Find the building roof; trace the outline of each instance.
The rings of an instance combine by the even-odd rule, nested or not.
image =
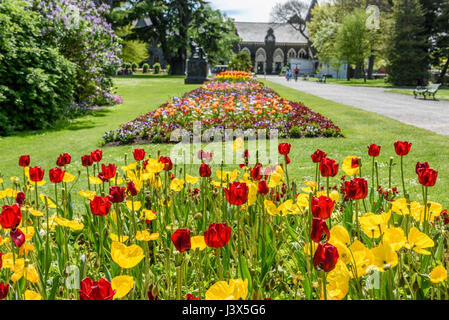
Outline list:
[[[262,23],[254,22],[235,22],[236,27],[238,35],[242,38],[243,42],[265,42],[265,38],[269,29],[271,28],[273,29],[275,38],[277,43],[299,43],[304,44],[308,42],[302,35],[299,31],[295,30],[291,25],[287,24]],[[304,32],[308,35],[308,29]]]

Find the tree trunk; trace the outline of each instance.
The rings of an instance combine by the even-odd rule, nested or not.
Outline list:
[[[449,56],[448,58],[445,65],[444,66],[440,73],[440,75],[438,80],[443,86],[445,83],[445,76],[447,71],[449,67]]]
[[[376,56],[373,54],[372,54],[369,59],[368,70],[368,79],[372,80],[373,78],[373,73],[375,58]]]

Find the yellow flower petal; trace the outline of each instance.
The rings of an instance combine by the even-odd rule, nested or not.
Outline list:
[[[75,176],[67,172],[66,171],[63,178],[63,182],[68,183],[72,182],[75,178]]]
[[[126,205],[129,210],[133,210],[134,207],[134,211],[139,211],[142,206],[142,205],[140,201],[134,201],[134,202],[130,200],[128,201],[126,201]]]
[[[447,278],[447,273],[446,269],[442,266],[438,266],[433,269],[429,276],[431,282],[434,283],[439,283],[446,280]]]
[[[204,236],[198,235],[200,236],[195,236],[191,237],[191,250],[199,249],[200,251],[204,250],[207,246],[204,239]]]
[[[42,300],[42,296],[38,293],[30,290],[26,290],[25,293],[25,300]]]
[[[128,268],[132,268],[139,264],[144,257],[144,253],[142,248],[140,246],[136,245],[127,246],[119,242],[113,242],[111,246],[111,254],[113,261],[117,263],[120,267],[128,269]]]
[[[114,299],[119,299],[124,297],[125,296],[133,289],[134,285],[134,280],[132,276],[125,275],[121,275],[116,277],[111,280],[111,286],[113,290],[117,290],[114,296]]]

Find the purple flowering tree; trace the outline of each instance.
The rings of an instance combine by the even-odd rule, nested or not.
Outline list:
[[[122,63],[118,56],[121,51],[120,39],[115,34],[111,26],[104,17],[110,10],[109,5],[103,4],[97,7],[93,1],[87,0],[35,0],[34,10],[40,12],[43,26],[41,32],[50,45],[58,48],[65,57],[77,65],[76,103],[108,104],[116,102],[116,97],[112,94],[113,88],[111,76],[115,74]]]

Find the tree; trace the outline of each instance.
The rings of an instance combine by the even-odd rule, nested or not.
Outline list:
[[[149,58],[148,46],[145,42],[138,40],[127,40],[126,38],[133,33],[131,26],[127,26],[116,30],[116,34],[121,38],[124,39],[123,44],[122,53],[118,56],[126,63],[134,63],[139,64]]]
[[[386,55],[387,59],[387,66],[388,80],[396,85],[408,85],[413,86],[426,80],[428,76],[427,69],[429,62],[429,57],[428,53],[429,47],[428,37],[424,28],[425,18],[421,5],[418,0],[395,0],[393,8],[393,22],[388,34],[387,44],[388,48]]]
[[[335,41],[335,47],[337,58],[347,61],[348,65],[353,64],[360,68],[363,73],[363,76],[366,82],[365,61],[371,54],[371,47],[370,43],[371,39],[371,35],[366,26],[366,18],[367,16],[364,10],[356,9],[353,13],[345,17],[338,30]],[[351,78],[348,72],[348,80]]]
[[[199,45],[203,47],[208,55],[210,64],[221,64],[229,62],[233,56],[233,45],[239,42],[239,40],[233,20],[224,15],[218,10],[214,10],[210,7],[206,6],[202,15],[197,15],[195,19],[192,23],[194,27],[190,29],[189,33]]]
[[[213,62],[229,59],[232,52],[231,43],[235,42],[235,30],[232,22],[216,10],[212,10],[205,0],[134,0],[116,10],[111,14],[121,22],[116,24],[126,25],[138,19],[148,18],[152,21],[150,25],[135,30],[134,37],[147,42],[154,40],[164,53],[164,57],[171,66],[170,70],[172,74],[184,75],[185,71],[185,64],[187,57],[189,45],[189,37],[194,36],[196,42],[203,46]]]
[[[318,2],[315,0],[310,1],[304,0],[289,0],[284,3],[277,3],[273,8],[271,12],[271,22],[273,23],[288,24],[293,27],[296,31],[300,32],[303,37],[307,40],[309,47],[311,47],[311,43],[307,29],[306,23],[310,20],[311,16],[310,11]]]
[[[340,25],[337,19],[336,11],[336,7],[328,3],[320,6],[313,8],[311,13],[312,17],[311,21],[306,23],[310,36],[310,40],[317,53],[317,57],[324,63],[328,63],[336,58],[335,45],[335,39]]]
[[[246,52],[242,51],[242,52],[237,53],[230,63],[229,66],[232,70],[239,71],[244,71],[248,72],[252,70],[252,64],[250,55]]]
[[[445,83],[445,75],[449,67],[449,2],[446,0],[419,0],[424,10],[425,21],[424,25],[425,33],[429,36],[431,48],[430,49],[430,56],[431,62],[435,67],[440,69],[440,73],[437,81],[440,83]]]

